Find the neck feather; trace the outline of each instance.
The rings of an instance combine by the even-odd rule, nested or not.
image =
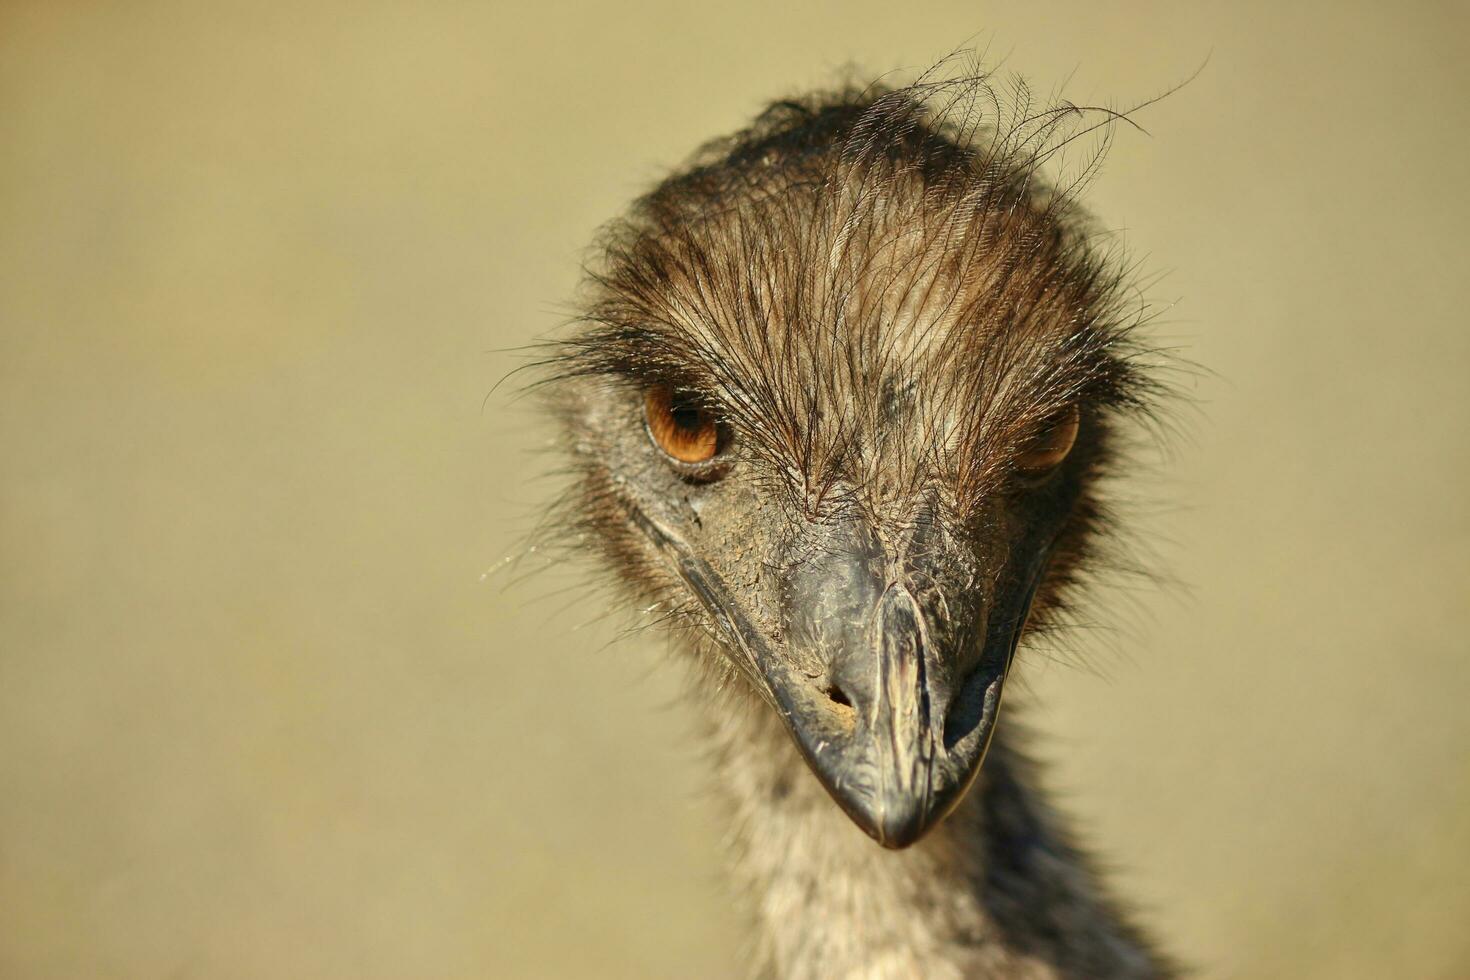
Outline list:
[[[954,813],[916,845],[901,851],[884,850],[853,825],[811,775],[772,710],[750,696],[726,694],[710,706],[719,784],[730,811],[733,873],[750,903],[756,928],[756,972],[792,980],[822,977],[1031,978],[1161,978],[1173,973],[1119,914],[1034,787],[1030,764],[997,734],[975,786]]]

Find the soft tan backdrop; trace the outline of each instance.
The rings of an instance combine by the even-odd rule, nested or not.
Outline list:
[[[1139,491],[1168,503],[1145,522],[1183,588],[1142,594],[1125,630],[1072,666],[1032,655],[1023,671],[1055,785],[1168,944],[1213,977],[1470,977],[1470,540],[1466,163],[1470,122],[1464,6],[949,3],[555,4],[78,4],[50,1],[0,5],[0,972],[7,978],[738,977],[739,931],[720,888],[717,829],[673,673],[646,644],[619,643],[554,575],[508,591],[491,575],[542,494],[537,430],[493,384],[516,360],[497,351],[554,327],[591,231],[701,139],[741,124],[765,99],[830,79],[850,60],[873,71],[922,66],[972,38],[1043,90],[1119,105],[1158,93],[1210,60],[1196,82],[1139,117],[1152,135],[1123,131],[1090,202],[1162,279],[1152,295],[1173,305],[1158,327],[1205,367],[1168,482]]]

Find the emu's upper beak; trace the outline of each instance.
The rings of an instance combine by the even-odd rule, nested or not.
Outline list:
[[[954,694],[938,679],[926,644],[924,623],[907,591],[891,585],[875,606],[862,645],[842,651],[835,679],[824,690],[782,668],[767,673],[783,718],[810,767],[843,810],[868,834],[885,847],[903,848],[918,840],[956,805],[975,778],[994,729],[1012,649],[1010,645],[978,664]]]
[[[636,512],[633,516],[665,554],[724,633],[734,658],[769,694],[809,766],[843,810],[868,834],[887,848],[903,848],[915,842],[954,808],[975,778],[991,738],[1001,702],[1002,689],[1035,586],[1037,562],[1004,595],[981,597],[960,570],[963,563],[939,542],[910,540],[904,551],[922,558],[900,561],[887,554],[870,526],[853,522],[825,529],[786,578],[781,602],[788,650],[777,652],[754,626],[718,574],[671,530]]]
[[[889,559],[873,534],[859,524],[839,528],[790,574],[783,603],[792,655],[762,665],[784,720],[809,765],[840,806],[863,830],[887,848],[910,846],[951,811],[974,781],[995,728],[1004,684],[1030,600],[1034,574],[1016,588],[1014,596],[990,597],[957,594],[962,577],[937,541],[911,543],[907,551],[921,556],[922,566]],[[814,680],[791,668],[792,662],[822,664],[826,672]]]

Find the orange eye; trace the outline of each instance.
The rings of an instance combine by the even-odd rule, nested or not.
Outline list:
[[[687,464],[700,464],[713,459],[720,449],[720,430],[718,422],[687,393],[675,391],[669,387],[660,385],[649,389],[645,396],[645,417],[649,434],[657,446],[676,461]]]
[[[1018,461],[1018,468],[1023,475],[1032,477],[1041,476],[1054,469],[1068,456],[1076,441],[1080,425],[1079,412],[1075,406],[1070,408],[1036,439]]]

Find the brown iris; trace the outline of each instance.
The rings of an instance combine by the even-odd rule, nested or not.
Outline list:
[[[1022,474],[1029,477],[1042,476],[1054,469],[1068,456],[1076,441],[1080,425],[1079,413],[1075,405],[1055,419],[1047,429],[1036,438],[1018,460],[1017,465]]]
[[[674,460],[684,464],[695,465],[707,462],[715,457],[721,448],[720,427],[718,421],[687,392],[680,392],[664,384],[649,389],[645,396],[645,414],[648,431],[655,444]]]

